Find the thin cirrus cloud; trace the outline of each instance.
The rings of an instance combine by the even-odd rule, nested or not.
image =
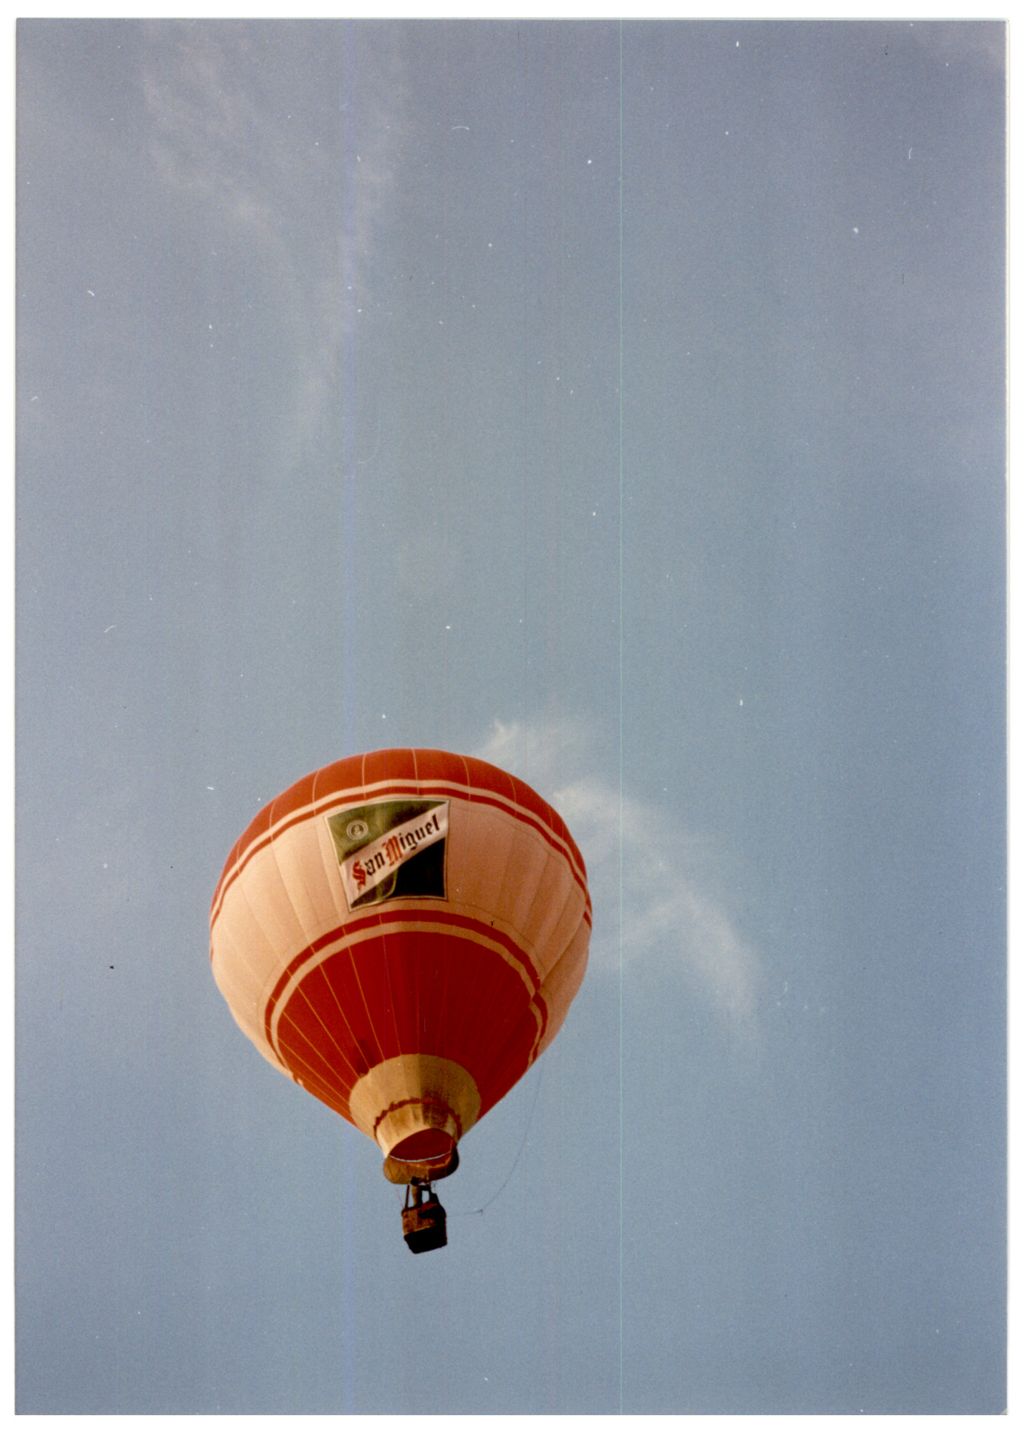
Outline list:
[[[596,912],[591,962],[594,973],[618,971],[620,959],[628,966],[644,961],[653,975],[688,977],[731,1031],[741,1037],[753,1036],[760,971],[759,953],[739,932],[727,909],[705,886],[700,872],[706,871],[707,849],[671,813],[651,802],[630,795],[594,769],[595,730],[584,721],[565,719],[539,722],[497,722],[475,754],[523,777],[562,813],[585,857]]]
[[[290,416],[299,439],[309,438],[338,388],[344,342],[370,301],[373,259],[394,192],[405,110],[401,52],[397,43],[368,45],[355,68],[359,132],[350,131],[345,114],[301,112],[293,91],[294,63],[288,73],[265,64],[261,35],[247,25],[152,22],[149,31],[152,43],[142,70],[142,92],[150,122],[149,144],[155,172],[169,185],[207,206],[210,217],[246,244],[273,283],[274,313],[289,334]]]

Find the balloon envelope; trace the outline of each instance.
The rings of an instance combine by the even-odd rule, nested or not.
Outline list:
[[[353,756],[312,773],[281,794],[259,813],[229,854],[210,909],[212,973],[238,1024],[268,1061],[377,1142],[392,1171],[418,1161],[450,1160],[460,1137],[510,1089],[556,1036],[583,977],[592,920],[584,862],[562,818],[524,782],[479,759],[434,750],[396,749]]]

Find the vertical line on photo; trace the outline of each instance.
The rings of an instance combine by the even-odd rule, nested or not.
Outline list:
[[[619,92],[618,137],[618,332],[619,344],[618,367],[618,947],[618,962],[619,1144],[619,1236],[618,1240],[619,1282],[619,1413],[623,1413],[623,1261],[624,1121],[623,1076],[623,779],[624,754],[623,731],[623,668],[624,660],[623,609],[623,523],[624,511],[623,416],[623,69],[623,22],[620,17],[618,28]]]

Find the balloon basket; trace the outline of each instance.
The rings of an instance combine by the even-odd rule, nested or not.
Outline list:
[[[405,1206],[402,1212],[403,1237],[411,1252],[417,1254],[446,1246],[446,1212],[428,1183],[411,1182],[407,1187]]]

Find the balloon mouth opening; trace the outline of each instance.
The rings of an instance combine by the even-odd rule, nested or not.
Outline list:
[[[445,1129],[432,1127],[419,1130],[407,1136],[389,1150],[389,1157],[400,1162],[433,1162],[444,1163],[449,1159],[456,1143],[452,1134]]]
[[[395,1184],[428,1184],[453,1174],[459,1165],[457,1139],[445,1129],[429,1128],[417,1131],[399,1142],[385,1159],[383,1169],[384,1177]]]

